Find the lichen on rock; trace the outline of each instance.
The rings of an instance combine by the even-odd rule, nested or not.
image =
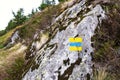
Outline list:
[[[55,26],[57,31],[55,35],[52,37],[50,38],[49,36],[47,43],[43,45],[40,49],[37,49],[36,54],[34,60],[35,60],[37,65],[38,65],[38,68],[31,70],[31,67],[28,71],[24,76],[22,80],[62,80],[86,80],[92,78],[92,66],[93,64],[91,60],[92,59],[91,54],[93,51],[94,50],[91,45],[91,38],[94,34],[94,32],[96,28],[101,21],[101,20],[105,18],[105,13],[101,6],[99,5],[98,4],[85,14],[79,14],[81,11],[85,11],[83,10],[89,7],[84,3],[88,2],[86,0],[82,0],[82,1],[66,9],[62,14],[58,16],[51,26],[55,24],[59,24],[60,25],[59,26]],[[82,37],[83,39],[82,46],[83,50],[81,52],[77,51],[69,51],[69,43],[68,39],[71,37]],[[82,19],[75,19],[79,16],[77,14],[84,16]],[[59,30],[60,27],[64,27],[63,29]],[[76,20],[78,22],[75,24]],[[55,31],[51,32],[54,33],[54,32]],[[73,19],[74,17],[74,20],[71,19]],[[68,24],[65,23],[70,23]],[[60,26],[61,25],[62,23],[62,26]],[[51,35],[53,35],[52,33]],[[41,44],[42,46],[42,43]]]

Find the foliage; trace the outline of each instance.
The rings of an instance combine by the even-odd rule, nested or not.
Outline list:
[[[59,2],[64,2],[66,0],[59,0]]]
[[[16,27],[17,25],[15,21],[14,20],[10,20],[7,27],[6,27],[5,31],[8,31]]]
[[[35,15],[36,12],[37,14],[38,10],[39,9],[34,10],[33,8],[30,14],[28,14],[28,18],[30,18],[34,15]]]
[[[24,15],[24,11],[21,7],[17,12],[18,13],[12,12],[12,13],[14,17],[14,18],[9,21],[7,26],[5,30],[0,31],[0,36],[4,35],[5,34],[9,31],[20,25],[21,25],[27,21],[29,19],[36,13],[39,11],[36,9],[37,10],[32,9],[31,14],[30,14],[27,16]],[[51,5],[54,5],[55,4],[55,0],[49,1],[51,0],[43,0],[41,5],[39,6],[41,7],[38,7],[39,10],[42,10]]]
[[[42,10],[49,6],[49,4],[40,4],[42,5],[38,8]]]
[[[120,63],[117,62],[120,60],[118,49],[120,48],[120,22],[119,23],[120,19],[120,11],[119,13],[120,7],[115,5],[120,4],[118,3],[113,4],[109,3],[108,2],[107,7],[104,3],[103,8],[106,10],[107,18],[105,21],[104,19],[101,25],[100,25],[101,27],[96,29],[94,37],[92,39],[94,42],[93,46],[95,49],[95,54],[93,54],[93,61],[98,64],[102,66],[103,66],[104,63],[104,66],[107,66],[107,71],[109,71],[113,76],[113,73],[116,77],[117,78],[119,78],[120,77],[119,73],[120,75]],[[119,79],[115,79],[117,80]]]
[[[14,17],[13,22],[14,20],[13,24],[14,23],[14,21],[17,26],[23,24],[27,19],[27,18],[24,14],[23,15],[24,11],[21,7],[17,12],[15,15],[15,12],[12,12]]]
[[[0,32],[0,36],[4,35],[6,32],[5,30],[1,30]]]
[[[62,9],[61,11],[61,5],[56,5],[52,6],[48,6],[50,7],[45,10],[41,12],[36,13],[20,30],[19,29],[20,33],[20,37],[28,41],[25,42],[29,44],[31,40],[32,37],[33,39],[33,37],[36,32],[36,31],[43,30],[50,26],[52,21],[56,15],[57,16],[61,13]]]
[[[24,11],[21,7],[17,12],[18,13],[12,12],[14,17],[14,18],[9,21],[7,26],[5,30],[0,31],[0,36],[4,35],[5,34],[9,31],[20,25],[22,25],[27,19],[27,18],[24,14],[23,15]]]
[[[17,74],[22,71],[22,67],[21,69],[20,68],[23,63],[22,63],[24,60],[24,54],[25,46],[23,50],[22,48],[20,51],[20,49],[22,45],[23,44],[19,43],[17,44],[12,47],[8,49],[2,48],[4,49],[0,49],[0,64],[1,62],[0,67],[0,80],[19,80],[21,79],[17,79],[17,78],[20,77],[16,75],[19,75]],[[12,76],[12,72],[18,71],[17,70],[20,69],[20,71],[18,72],[14,75]],[[18,67],[14,67],[14,68],[12,67],[16,64],[18,64]],[[17,76],[17,77],[16,79],[14,79],[12,78],[15,76]],[[11,71],[14,70],[15,70],[15,71]]]
[[[53,5],[55,4],[55,0],[42,0],[42,4],[46,4]]]
[[[42,3],[38,8],[39,10],[43,10],[47,7],[55,4],[55,0],[49,1],[51,0],[43,0]]]
[[[23,26],[17,26],[16,28],[9,31],[4,35],[0,36],[0,47],[1,45],[0,49],[6,46],[6,45],[9,41],[9,39],[12,35],[14,32],[15,31],[19,28]]]

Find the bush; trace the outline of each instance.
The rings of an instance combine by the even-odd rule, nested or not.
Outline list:
[[[6,32],[5,30],[1,30],[0,32],[0,36],[4,35]]]
[[[10,20],[5,30],[0,31],[0,36],[4,35],[4,34],[13,29],[20,25],[21,25],[26,21],[29,19],[23,14],[24,12],[24,11],[21,7],[16,14],[13,12],[12,11],[14,18]]]
[[[12,20],[10,20],[8,24],[8,25],[5,30],[7,31],[11,31],[10,30],[15,28],[17,26],[15,22]]]
[[[40,5],[39,10],[42,10],[49,6],[49,4],[41,4],[41,7]]]
[[[59,0],[59,2],[63,2],[67,0]]]

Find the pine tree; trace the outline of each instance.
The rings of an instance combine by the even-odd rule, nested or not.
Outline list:
[[[38,6],[39,10],[42,10],[51,5],[55,5],[55,0],[50,1],[52,0],[42,0],[42,4],[40,6],[39,8]]]
[[[27,19],[25,15],[24,17],[24,11],[21,7],[17,12],[15,15],[15,12],[12,12],[14,17],[14,21],[16,22],[16,25],[20,25],[24,23],[26,20]]]

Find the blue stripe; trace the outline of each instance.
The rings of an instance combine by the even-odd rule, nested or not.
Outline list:
[[[76,46],[77,47],[82,46],[82,43],[78,42],[74,42],[70,43],[70,46]]]

